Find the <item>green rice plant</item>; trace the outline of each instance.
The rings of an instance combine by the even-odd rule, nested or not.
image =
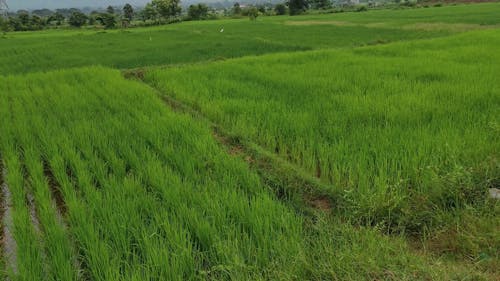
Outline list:
[[[310,174],[331,185],[332,190],[344,190],[340,208],[346,216],[368,225],[380,224],[392,230],[423,234],[427,228],[442,224],[437,214],[463,208],[467,205],[482,204],[491,182],[497,182],[500,174],[498,167],[499,135],[497,129],[500,102],[497,76],[500,58],[495,50],[500,38],[498,30],[473,32],[447,38],[345,50],[314,51],[297,54],[282,54],[189,66],[150,70],[145,76],[145,81],[164,93],[199,110],[206,116],[235,135],[257,144],[287,160],[300,166]]]
[[[16,264],[10,266],[5,270],[7,275],[13,280],[36,280],[41,276],[45,276],[45,270],[43,262],[43,253],[39,237],[32,224],[30,212],[26,203],[25,181],[20,160],[16,154],[16,146],[6,141],[2,137],[2,156],[5,166],[8,170],[7,177],[4,179],[8,186],[12,195],[12,209],[13,227],[12,231],[16,242]],[[2,131],[2,136],[5,132],[6,131]]]
[[[101,65],[123,69],[220,60],[251,55],[260,55],[269,53],[303,51],[313,49],[336,48],[349,48],[366,45],[445,36],[452,34],[476,29],[495,28],[500,23],[498,17],[500,7],[498,3],[444,7],[438,9],[386,10],[371,11],[364,13],[351,13],[316,15],[306,15],[294,17],[263,17],[256,21],[238,20],[197,21],[159,27],[112,31],[92,30],[51,30],[32,32],[10,33],[0,41],[0,74],[8,74],[36,72],[82,66]]]
[[[0,152],[9,172],[8,182],[15,199],[15,238],[19,245],[19,275],[13,275],[13,280],[35,280],[41,276],[56,280],[60,278],[103,280],[315,280],[325,279],[342,280],[354,276],[368,280],[384,275],[387,269],[402,280],[446,279],[442,268],[413,254],[401,239],[384,238],[375,230],[365,229],[359,232],[350,226],[328,218],[309,220],[279,202],[261,183],[259,178],[242,159],[228,155],[213,138],[207,125],[169,110],[150,88],[138,82],[125,80],[118,71],[95,67],[21,76],[0,77],[0,118],[9,121],[2,128]],[[47,175],[43,173],[44,165],[50,170],[64,202],[64,229],[58,222]],[[24,198],[26,192],[33,192],[41,227],[41,234],[34,233]],[[377,262],[360,250],[368,247],[377,251]],[[347,259],[354,248],[356,254]],[[63,242],[55,246],[55,239]],[[364,264],[361,272],[358,264]]]
[[[49,266],[46,280],[77,280],[78,273],[72,247],[67,235],[63,219],[60,210],[56,210],[54,194],[51,194],[51,188],[44,172],[44,166],[41,159],[40,148],[36,146],[37,141],[32,134],[29,133],[30,128],[35,129],[37,124],[43,123],[43,119],[32,119],[30,123],[26,123],[22,124],[23,131],[19,133],[19,143],[23,148],[22,155],[25,168],[26,176],[30,184],[29,192],[33,194],[37,213],[37,217],[40,223],[41,232],[43,232],[42,239],[44,246],[46,255],[45,259]],[[24,100],[25,96],[19,96],[17,102],[11,103],[11,111],[18,115],[22,116],[28,114],[32,114],[34,105],[30,99]],[[24,106],[19,106],[21,102]]]
[[[424,9],[420,8],[414,9],[401,9],[397,10],[387,9],[380,9],[370,10],[360,15],[359,13],[340,13],[328,16],[339,22],[349,23],[370,24],[385,25],[400,27],[411,24],[420,23],[424,23],[433,24],[426,27],[441,28],[450,28],[451,26],[446,24],[461,24],[463,28],[466,25],[498,25],[500,21],[496,15],[499,11],[500,7],[497,3],[482,3],[484,4],[474,5],[466,4],[450,6],[434,9]],[[328,17],[324,15],[308,15],[301,17],[289,17],[290,20],[296,19],[299,21],[323,20]],[[424,25],[419,26],[424,28]]]
[[[264,17],[252,22],[245,20],[205,21],[123,31],[61,30],[9,34],[0,40],[0,160],[8,174],[5,180],[12,194],[13,233],[17,244],[17,265],[1,264],[10,280],[464,280],[494,280],[498,261],[498,204],[485,199],[487,188],[496,186],[499,180],[499,53],[500,35],[497,29],[499,3],[425,9],[381,10],[353,13],[288,17]],[[267,177],[237,156],[229,155],[210,128],[207,119],[260,155],[271,155],[274,161],[285,165],[275,170],[311,179],[337,199],[332,214],[306,209],[296,201],[283,203],[273,192],[270,179],[285,185],[287,179]],[[101,67],[66,68],[99,65],[131,70],[144,82],[205,116],[205,121],[172,111],[158,96],[158,92],[143,83],[124,79],[119,71]],[[424,251],[416,254],[408,245],[408,234],[418,234],[423,240]],[[427,247],[441,257],[428,256]]]

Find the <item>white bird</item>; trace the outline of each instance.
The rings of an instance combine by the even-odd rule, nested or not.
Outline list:
[[[222,34],[224,32],[224,28],[223,27],[220,31]]]

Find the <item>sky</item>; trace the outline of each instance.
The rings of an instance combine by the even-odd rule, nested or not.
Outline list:
[[[144,5],[151,0],[6,0],[9,7],[9,10],[14,11],[21,9],[34,9],[47,8],[51,9],[60,8],[69,8],[73,7],[77,8],[88,7],[106,7],[110,5],[124,5],[125,3],[129,3],[133,5]]]

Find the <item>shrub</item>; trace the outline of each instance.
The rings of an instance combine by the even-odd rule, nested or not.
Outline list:
[[[71,26],[79,28],[85,24],[87,20],[87,16],[81,12],[73,12],[70,17],[68,22]]]
[[[258,18],[259,12],[257,8],[252,6],[253,7],[248,8],[246,12],[246,13],[248,16],[250,20],[256,20],[257,16]]]
[[[364,5],[360,5],[362,6],[358,6],[356,9],[356,12],[363,12],[368,10],[368,8]]]
[[[188,18],[192,20],[195,20],[206,19],[208,14],[208,6],[200,3],[201,4],[191,5],[189,6],[188,11]]]
[[[284,4],[280,3],[276,5],[275,4],[274,10],[277,16],[278,15],[285,15],[286,13],[286,6]]]
[[[287,5],[288,3],[289,11],[290,15],[297,15],[303,13],[308,7],[308,2],[305,0],[288,0]]]

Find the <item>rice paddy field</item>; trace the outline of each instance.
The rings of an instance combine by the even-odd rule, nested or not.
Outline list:
[[[299,51],[329,48],[351,48],[366,45],[445,36],[464,31],[497,27],[500,23],[500,5],[494,3],[490,4],[455,6],[437,8],[401,10],[378,10],[361,13],[345,13],[321,15],[263,17],[254,22],[244,19],[188,22],[177,25],[123,30],[97,30],[93,29],[73,30],[51,30],[36,32],[9,33],[0,38],[0,74],[18,74],[92,65],[102,65],[120,69],[177,64],[186,64],[270,53]]]
[[[354,209],[347,208],[346,212],[356,218],[364,218],[372,222],[381,220],[407,224],[420,223],[409,210],[423,203],[429,207],[455,207],[481,199],[484,188],[500,174],[496,159],[500,143],[498,127],[500,112],[500,81],[498,77],[500,56],[494,51],[500,43],[500,32],[494,30],[423,42],[396,44],[343,51],[319,51],[241,59],[205,65],[154,70],[146,75],[146,80],[163,92],[194,107],[232,133],[257,144],[298,166],[327,184],[333,189],[340,189],[348,194],[346,199]],[[406,216],[406,207],[410,217],[400,222],[398,216]]]
[[[263,17],[254,22],[245,19],[190,22],[159,27],[109,31],[91,30],[56,30],[7,34],[0,38],[0,92],[1,278],[8,280],[498,280],[500,264],[500,207],[489,193],[500,186],[500,52],[500,3],[298,16]]]

